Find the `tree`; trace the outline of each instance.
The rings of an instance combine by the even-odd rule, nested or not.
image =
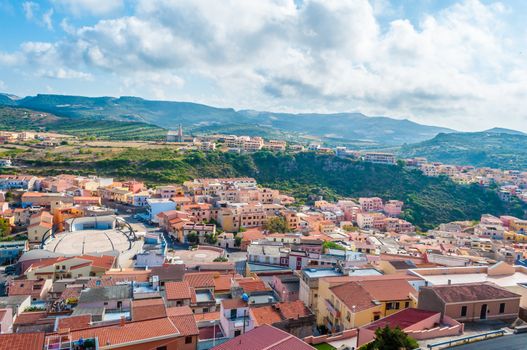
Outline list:
[[[324,250],[332,249],[345,250],[345,247],[337,243],[331,241],[327,241],[323,243],[323,246]]]
[[[187,238],[186,238],[189,244],[196,244],[198,241],[198,235],[196,233],[192,232],[190,232],[187,236]]]
[[[211,234],[212,235],[206,234],[205,237],[205,241],[209,244],[213,244],[217,243],[217,239],[216,236]]]
[[[242,239],[242,237],[238,236],[236,236],[235,239],[235,245],[236,247],[240,247]]]
[[[402,331],[399,327],[391,328],[387,325],[383,328],[378,328],[375,332],[375,339],[371,342],[360,347],[359,350],[408,350],[415,349],[419,347],[417,342],[412,338]]]
[[[272,217],[270,218],[264,223],[263,228],[268,231],[272,233],[285,233],[289,231],[286,223],[285,218],[276,216],[277,217]]]
[[[215,262],[227,262],[228,260],[228,258],[220,256],[216,258],[212,261]]]
[[[7,219],[1,218],[0,219],[0,236],[5,236],[10,234],[11,232],[11,227]]]

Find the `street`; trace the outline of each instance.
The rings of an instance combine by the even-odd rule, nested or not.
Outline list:
[[[516,350],[527,350],[527,334],[517,334],[515,335],[508,335],[492,339],[459,346],[449,348],[449,349],[462,350],[493,350],[497,349]]]

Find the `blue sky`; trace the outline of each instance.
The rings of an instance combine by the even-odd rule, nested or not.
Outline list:
[[[370,115],[385,115],[464,130],[479,130],[495,126],[508,127],[527,131],[527,108],[524,102],[527,96],[527,1],[429,0],[390,1],[386,0],[224,0],[54,0],[42,1],[0,0],[0,90],[22,96],[40,93],[52,93],[100,96],[136,95],[145,98],[200,102],[223,107],[295,112],[328,112],[357,111]]]

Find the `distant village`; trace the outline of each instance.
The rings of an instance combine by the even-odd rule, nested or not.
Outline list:
[[[31,335],[37,349],[136,349],[138,345],[146,349],[242,349],[264,349],[276,343],[293,343],[296,350],[321,346],[357,348],[375,339],[375,330],[386,324],[397,326],[423,345],[438,344],[446,337],[462,342],[473,335],[472,324],[491,319],[498,328],[480,336],[493,336],[506,327],[521,327],[527,315],[527,221],[508,216],[483,215],[479,222],[447,222],[424,234],[416,232],[412,224],[400,218],[405,203],[373,197],[343,199],[333,203],[320,198],[310,206],[296,205],[295,199],[272,188],[260,187],[253,178],[201,178],[179,184],[149,188],[141,181],[64,174],[52,176],[0,175],[0,223],[3,236],[0,245],[0,338],[17,343]]]

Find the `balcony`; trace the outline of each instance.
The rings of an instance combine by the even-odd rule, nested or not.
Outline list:
[[[94,338],[80,339],[72,342],[70,335],[64,334],[48,338],[45,348],[47,350],[99,350],[98,338]]]
[[[340,318],[340,311],[337,310],[331,302],[327,299],[325,299],[325,303],[330,314],[336,319]]]

